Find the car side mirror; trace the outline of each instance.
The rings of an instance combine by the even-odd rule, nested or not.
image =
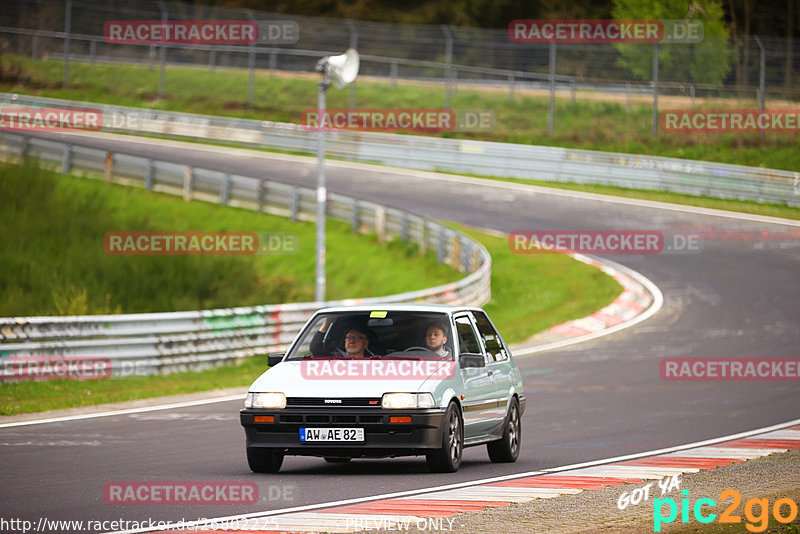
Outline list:
[[[485,367],[485,359],[482,354],[472,353],[462,353],[459,358],[460,368],[480,368]]]
[[[269,367],[271,367],[276,365],[281,362],[285,355],[284,353],[271,353],[269,354],[268,355],[268,363]]]

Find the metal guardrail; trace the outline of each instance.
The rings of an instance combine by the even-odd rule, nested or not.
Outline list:
[[[0,318],[0,358],[55,356],[66,358],[100,357],[111,359],[113,374],[148,374],[202,368],[241,358],[285,349],[308,318],[321,306],[365,303],[422,302],[481,305],[490,299],[491,257],[482,245],[463,234],[411,213],[340,195],[328,193],[328,213],[332,217],[350,222],[354,230],[374,231],[382,239],[398,238],[415,242],[424,250],[436,250],[438,261],[447,263],[469,275],[456,282],[427,289],[382,297],[325,302],[299,303],[184,312],[91,316]],[[42,165],[60,168],[64,173],[73,172],[129,183],[141,183],[147,189],[182,195],[186,198],[214,201],[304,220],[313,220],[316,204],[316,190],[146,158],[3,132],[0,136],[0,157],[10,161],[30,155],[38,158]]]
[[[333,132],[327,134],[326,149],[328,154],[350,160],[408,168],[523,179],[608,185],[627,188],[658,190],[728,199],[750,200],[800,206],[800,172],[787,171],[683,159],[538,146],[369,132]],[[45,106],[69,108],[93,108],[102,111],[105,131],[230,142],[265,148],[314,154],[316,150],[317,134],[294,124],[152,110],[0,93],[0,106]]]

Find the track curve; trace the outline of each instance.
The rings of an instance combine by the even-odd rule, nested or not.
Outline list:
[[[617,255],[612,259],[645,275],[662,290],[665,305],[656,316],[632,328],[604,338],[519,359],[530,404],[523,421],[525,439],[520,461],[509,465],[489,463],[484,447],[466,449],[462,470],[452,475],[430,475],[421,459],[365,460],[337,466],[308,458],[287,458],[280,473],[268,477],[250,474],[244,459],[244,440],[237,416],[237,401],[157,412],[0,430],[6,482],[0,491],[8,515],[35,521],[42,516],[67,519],[192,520],[406,490],[582,462],[707,439],[795,419],[800,399],[799,382],[664,382],[658,374],[661,357],[797,357],[800,344],[800,248],[757,250],[740,241],[720,241],[694,255]],[[456,177],[327,161],[327,189],[434,217],[505,232],[526,229],[551,230],[667,230],[681,225],[735,231],[783,230],[782,224],[602,200],[593,196],[471,179],[455,184]],[[88,146],[165,159],[306,186],[315,184],[316,163],[314,159],[258,153],[233,158],[223,149],[118,136],[41,135]],[[263,500],[253,506],[109,506],[102,500],[105,483],[128,480],[250,480],[258,483]],[[269,500],[270,487],[288,489],[277,499]]]

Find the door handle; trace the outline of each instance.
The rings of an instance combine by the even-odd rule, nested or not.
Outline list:
[[[493,371],[492,370],[488,370],[487,372],[488,376],[492,376],[493,375]]]

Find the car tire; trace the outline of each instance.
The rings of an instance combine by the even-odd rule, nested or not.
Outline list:
[[[502,437],[500,440],[494,441],[487,444],[487,448],[489,456],[492,462],[501,463],[508,463],[515,462],[518,458],[521,446],[521,421],[519,411],[519,402],[515,396],[512,400],[504,425]]]
[[[345,463],[350,462],[352,458],[350,457],[336,457],[326,456],[328,457],[324,457],[324,460],[329,463]]]
[[[426,454],[426,459],[428,467],[432,472],[456,472],[459,468],[461,463],[463,451],[463,423],[459,409],[456,403],[451,402],[446,411],[443,420],[443,427],[441,448],[431,451]]]
[[[247,458],[250,469],[256,473],[275,473],[280,470],[284,457],[284,453],[282,449],[251,447],[247,447]]]

